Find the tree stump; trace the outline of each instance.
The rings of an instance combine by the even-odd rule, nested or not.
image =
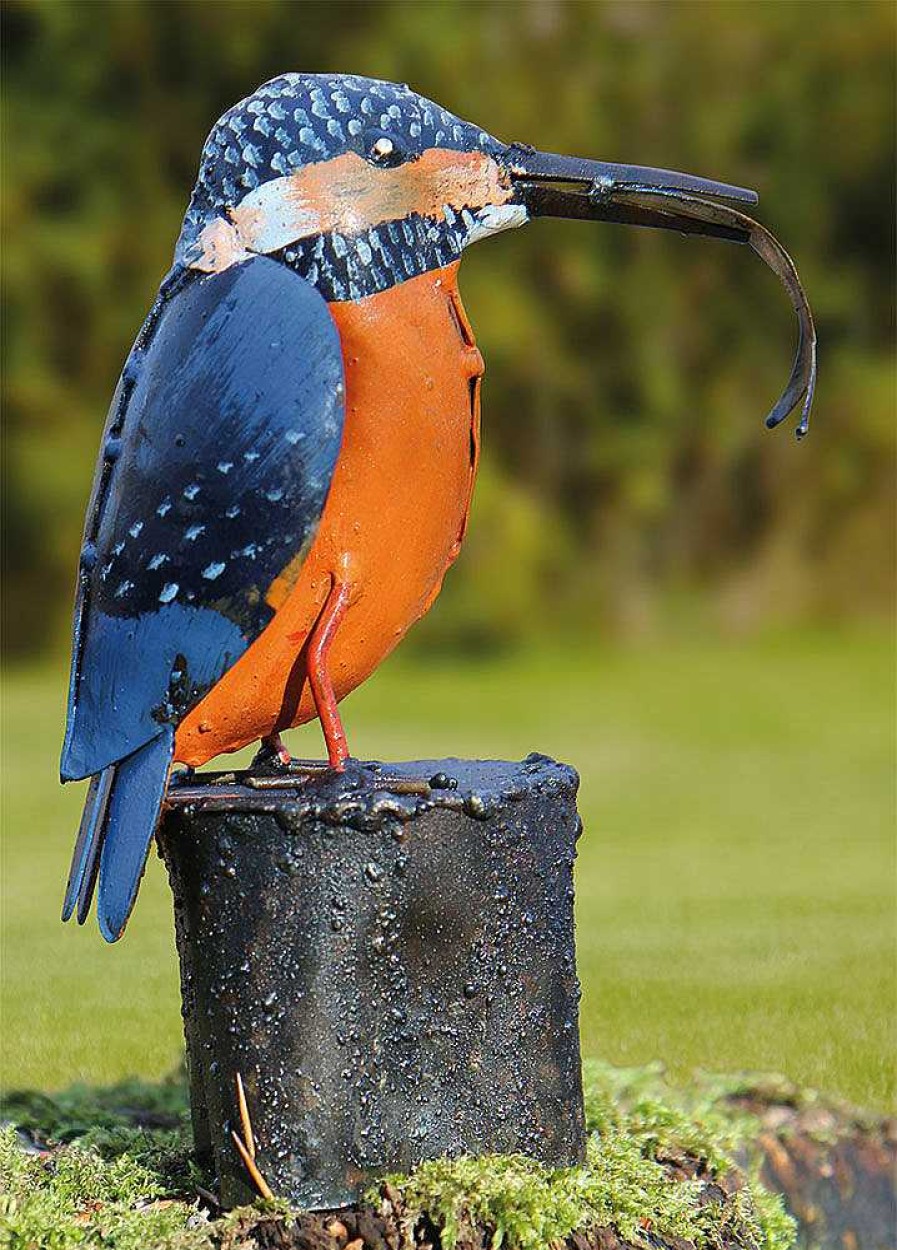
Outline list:
[[[200,1159],[213,1167],[226,1205],[247,1201],[266,1187],[307,1208],[329,1208],[353,1202],[377,1177],[447,1153],[521,1152],[554,1165],[581,1161],[584,1147],[573,914],[573,860],[581,826],[575,806],[576,772],[540,755],[519,763],[437,760],[385,766],[352,762],[342,775],[314,766],[175,776],[159,839],[174,895],[194,1133]]]

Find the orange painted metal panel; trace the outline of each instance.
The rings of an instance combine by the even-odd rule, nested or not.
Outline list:
[[[179,726],[174,757],[182,763],[198,767],[219,753],[233,751],[281,729],[307,722],[316,715],[306,675],[304,648],[334,579],[350,584],[352,600],[329,652],[329,670],[338,699],[347,695],[369,675],[432,604],[462,542],[472,493],[479,442],[478,380],[484,367],[458,296],[456,264],[425,274],[364,300],[329,305],[340,332],[346,373],[346,418],[342,449],[318,533],[304,561],[297,560],[270,586],[267,598],[278,610],[273,620],[245,654]]]

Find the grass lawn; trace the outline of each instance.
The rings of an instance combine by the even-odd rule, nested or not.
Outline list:
[[[836,634],[778,636],[749,642],[542,652],[472,663],[394,659],[344,705],[353,749],[360,756],[398,759],[458,753],[518,758],[535,748],[575,764],[582,773],[581,809],[586,825],[578,868],[578,929],[584,1053],[625,1065],[661,1058],[678,1077],[693,1069],[771,1069],[877,1109],[893,1102],[894,922],[893,662],[891,641],[882,631],[858,630]],[[110,949],[91,923],[82,930],[59,925],[58,913],[83,787],[59,787],[56,774],[66,674],[46,668],[7,673],[4,684],[2,1085],[58,1088],[78,1079],[109,1081],[131,1073],[153,1078],[173,1068],[181,1049],[178,987],[167,884],[154,856],[127,937]],[[308,728],[290,737],[297,754],[320,754],[318,733]]]

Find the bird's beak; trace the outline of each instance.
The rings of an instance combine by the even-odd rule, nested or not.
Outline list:
[[[734,205],[754,205],[759,197],[749,190],[670,170],[597,161],[537,151],[522,144],[508,146],[501,163],[528,215],[588,219],[653,227],[747,243],[779,277],[788,292],[798,318],[799,339],[789,383],[765,422],[770,428],[779,424],[799,405],[801,410],[796,436],[806,434],[816,377],[816,332],[809,304],[790,256],[772,234]]]

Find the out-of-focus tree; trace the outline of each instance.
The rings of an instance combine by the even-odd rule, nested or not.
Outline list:
[[[472,249],[461,272],[465,295],[489,365],[484,395],[484,447],[490,474],[482,502],[482,532],[450,577],[441,605],[440,638],[507,637],[578,615],[606,624],[649,625],[665,604],[700,603],[734,625],[881,610],[889,601],[892,576],[894,11],[890,3],[592,3],[556,0],[353,4],[303,2],[5,0],[3,198],[6,643],[20,653],[56,643],[62,638],[81,519],[103,416],[121,363],[169,259],[205,133],[220,112],[263,80],[287,69],[346,70],[405,81],[497,134],[553,150],[677,167],[758,188],[762,213],[796,257],[819,321],[821,368],[813,432],[805,444],[763,431],[761,420],[788,371],[794,329],[786,298],[748,249],[609,226],[544,221]],[[489,595],[491,609],[471,621],[470,602]]]

